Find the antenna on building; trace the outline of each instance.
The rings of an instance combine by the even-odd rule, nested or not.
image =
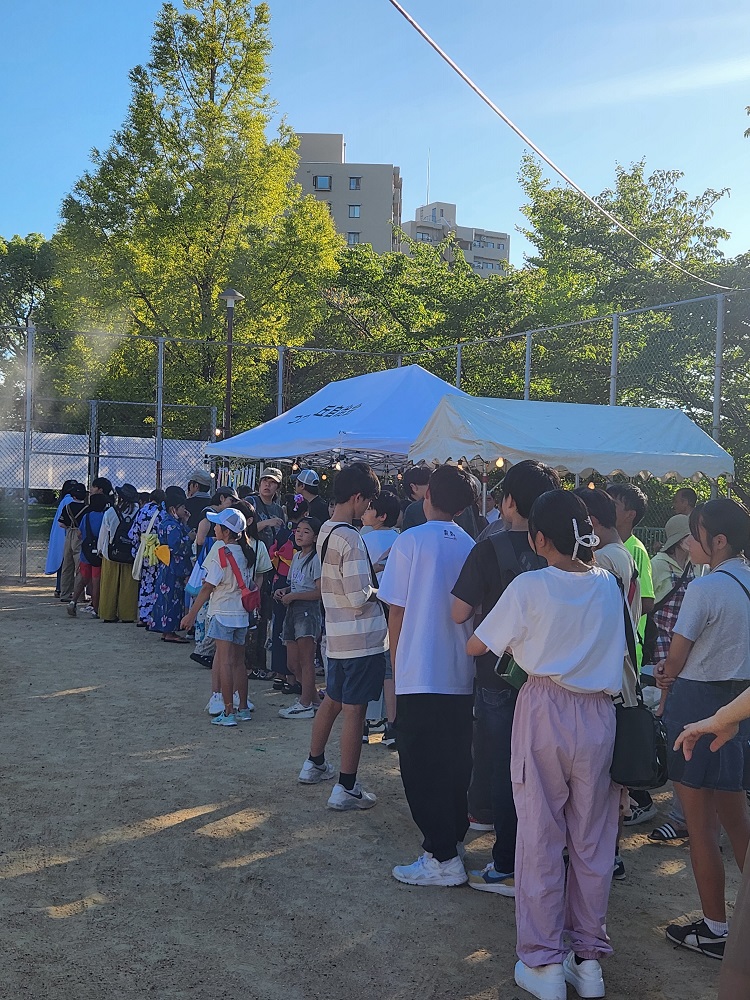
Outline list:
[[[426,204],[430,204],[430,149],[428,146],[427,163],[427,172],[426,197]]]

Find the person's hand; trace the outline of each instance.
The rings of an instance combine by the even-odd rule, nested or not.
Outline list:
[[[273,594],[274,599],[280,602],[285,595],[289,593],[289,588],[278,588]]]
[[[284,606],[287,606],[293,602],[295,596],[291,592],[287,591],[281,596],[281,601]]]
[[[655,681],[657,688],[663,691],[669,691],[674,682],[675,679],[667,676],[663,666],[657,666],[655,673]]]
[[[685,759],[691,760],[693,749],[700,738],[705,735],[715,735],[714,739],[710,745],[710,750],[716,752],[731,739],[737,735],[740,726],[736,723],[722,724],[715,715],[707,719],[686,725],[674,744],[674,751],[682,749]]]
[[[269,524],[274,528],[279,528],[283,526],[285,522],[282,518],[276,517],[272,517],[274,518],[269,519]]]
[[[193,624],[192,616],[188,613],[182,619],[180,623],[180,630],[187,630],[191,628]]]

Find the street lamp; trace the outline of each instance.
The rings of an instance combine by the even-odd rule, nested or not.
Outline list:
[[[246,298],[240,292],[233,288],[229,287],[217,297],[226,302],[227,310],[227,344],[226,367],[225,414],[224,427],[224,438],[226,439],[231,436],[232,377],[234,305]]]

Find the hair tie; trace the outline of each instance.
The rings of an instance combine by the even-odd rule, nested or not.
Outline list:
[[[580,546],[593,549],[599,544],[600,539],[593,530],[589,533],[584,535],[579,534],[579,530],[576,518],[572,518],[574,530],[575,543],[573,551],[572,558],[576,558]]]

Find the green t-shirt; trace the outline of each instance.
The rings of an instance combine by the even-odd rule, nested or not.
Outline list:
[[[631,535],[624,543],[634,560],[638,573],[641,594],[641,598],[654,598],[654,591],[650,558],[644,545],[635,535]],[[637,662],[638,670],[641,666],[643,654],[642,646],[646,623],[646,618],[644,614],[640,619],[638,625]]]

